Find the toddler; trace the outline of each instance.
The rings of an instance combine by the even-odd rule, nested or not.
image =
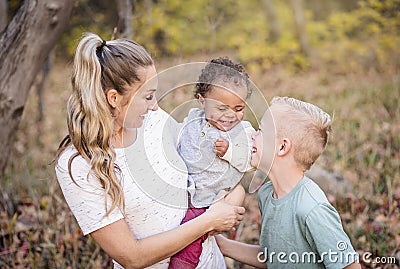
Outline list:
[[[190,110],[187,117],[184,121],[178,140],[178,151],[185,162],[189,173],[188,181],[189,203],[189,208],[182,224],[202,214],[217,199],[226,196],[225,200],[234,205],[241,205],[244,198],[244,190],[240,182],[244,172],[250,170],[251,136],[255,131],[249,122],[243,120],[246,99],[251,95],[249,77],[242,65],[233,63],[229,58],[218,58],[210,61],[203,69],[196,85],[195,96],[200,102],[201,109],[195,108]],[[204,235],[182,251],[171,257],[169,269],[181,268],[193,268],[197,266],[202,249],[201,245],[208,235]]]

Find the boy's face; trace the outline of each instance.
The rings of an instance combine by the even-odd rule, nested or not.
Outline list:
[[[229,87],[229,90],[221,87],[215,86],[211,86],[208,92],[205,94],[204,99],[200,97],[205,114],[206,119],[210,122],[213,126],[222,131],[228,131],[236,125],[243,119],[245,106],[245,102],[247,91],[245,87],[235,86]]]
[[[276,146],[276,133],[274,121],[272,115],[275,107],[270,107],[265,113],[262,118],[260,122],[259,130],[254,134],[252,136],[253,141],[254,141],[251,158],[251,165],[266,174],[268,174],[272,165],[277,147]]]

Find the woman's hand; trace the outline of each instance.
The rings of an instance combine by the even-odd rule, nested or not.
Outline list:
[[[213,203],[210,207],[202,216],[207,217],[211,223],[212,230],[217,232],[230,231],[235,231],[235,226],[239,225],[240,221],[243,220],[243,215],[245,211],[245,207],[234,206],[227,203],[223,200]]]

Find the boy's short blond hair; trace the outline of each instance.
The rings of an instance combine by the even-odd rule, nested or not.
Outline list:
[[[320,108],[312,104],[288,97],[274,97],[271,102],[271,106],[279,106],[280,112],[277,119],[275,117],[276,134],[278,139],[286,137],[292,140],[292,147],[294,158],[297,164],[304,168],[306,170],[308,170],[321,154],[324,150],[327,144],[329,136],[331,132],[331,117]]]

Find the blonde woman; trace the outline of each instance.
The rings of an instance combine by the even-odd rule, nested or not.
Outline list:
[[[114,268],[168,268],[169,258],[206,232],[231,231],[243,217],[244,208],[229,205],[224,202],[219,202],[210,207],[203,215],[180,226],[185,210],[156,199],[143,189],[138,182],[149,183],[157,190],[159,182],[168,182],[185,190],[184,192],[165,191],[163,196],[172,196],[173,200],[186,200],[186,191],[187,174],[162,162],[163,151],[158,147],[154,147],[150,157],[144,148],[143,137],[151,141],[150,146],[160,142],[173,144],[173,139],[168,139],[168,124],[174,124],[158,106],[154,95],[157,87],[156,72],[152,58],[143,47],[131,40],[121,39],[106,42],[93,33],[86,33],[77,46],[73,67],[72,86],[73,90],[67,105],[67,121],[69,134],[60,145],[56,167],[57,179],[66,200],[84,234],[90,234],[95,240],[114,260]],[[225,264],[214,238],[210,238],[204,247],[209,250],[202,257],[198,268],[225,268]],[[165,181],[157,180],[157,169],[162,171]],[[178,157],[173,162],[178,165],[182,162]],[[146,167],[142,165],[151,163],[156,167]]]

